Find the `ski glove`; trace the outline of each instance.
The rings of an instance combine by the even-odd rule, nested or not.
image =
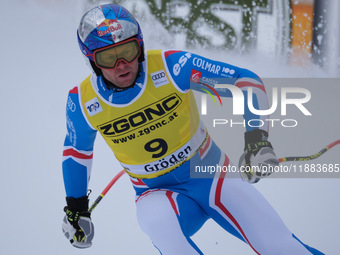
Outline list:
[[[268,140],[268,133],[263,130],[259,129],[245,132],[245,145],[244,152],[240,158],[239,163],[239,167],[241,176],[243,180],[252,183],[256,183],[262,178],[268,176],[273,172],[274,168],[278,166],[279,162],[274,152],[271,144]]]
[[[92,240],[94,236],[94,226],[91,220],[90,213],[88,210],[88,205],[89,201],[87,195],[79,198],[66,197],[67,206],[64,209],[66,214],[63,219],[62,229],[64,234],[74,247],[81,248],[88,248],[92,246]]]

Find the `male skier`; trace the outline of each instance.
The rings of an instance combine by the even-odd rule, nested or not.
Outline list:
[[[302,243],[287,228],[278,215],[261,194],[251,185],[267,174],[267,172],[242,171],[240,176],[231,178],[227,172],[217,172],[214,178],[190,178],[190,172],[197,166],[227,166],[231,164],[226,154],[220,150],[209,135],[204,125],[200,120],[192,89],[202,91],[201,88],[214,90],[214,83],[203,85],[200,79],[220,81],[226,80],[244,91],[252,86],[254,106],[259,110],[268,108],[265,90],[260,78],[249,70],[239,68],[223,62],[217,62],[189,52],[154,50],[144,52],[144,44],[140,26],[131,13],[119,5],[109,4],[96,7],[90,10],[82,17],[77,33],[80,49],[94,72],[78,86],[70,90],[67,103],[67,135],[64,143],[63,162],[63,174],[66,193],[66,214],[63,221],[63,231],[74,247],[86,248],[91,246],[94,233],[94,228],[88,210],[88,184],[91,172],[93,146],[97,132],[101,134],[130,178],[136,193],[137,218],[141,228],[150,238],[157,249],[164,255],[203,254],[190,237],[199,230],[206,220],[211,218],[227,231],[248,244],[256,254],[323,254],[318,251]],[[279,163],[268,139],[268,128],[256,128],[247,126],[245,134],[245,150],[240,161],[240,166],[247,166],[249,171],[255,165],[275,166]],[[256,116],[246,109],[244,120],[266,118],[266,116]],[[216,89],[221,96],[231,97],[228,91]]]

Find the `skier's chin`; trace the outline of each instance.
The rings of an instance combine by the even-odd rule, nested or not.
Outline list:
[[[134,82],[135,78],[132,73],[133,72],[127,72],[123,74],[118,76],[116,80],[116,81],[115,85],[119,87],[123,88],[131,86],[132,83]]]

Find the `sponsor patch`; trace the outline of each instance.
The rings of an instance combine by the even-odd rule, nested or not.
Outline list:
[[[202,73],[199,71],[192,69],[190,79],[192,82],[199,83],[201,78]]]
[[[117,36],[121,34],[122,32],[122,27],[120,23],[119,23],[117,19],[116,20],[110,19],[105,19],[104,21],[97,26],[97,33],[99,37],[101,37],[105,35],[110,33],[114,36]]]
[[[97,97],[96,97],[91,100],[85,103],[85,106],[87,111],[90,116],[92,116],[102,111],[103,111],[101,106],[99,102]]]
[[[164,70],[160,70],[162,71],[158,71],[150,74],[153,82],[156,88],[164,85],[169,84],[169,82],[166,75]]]

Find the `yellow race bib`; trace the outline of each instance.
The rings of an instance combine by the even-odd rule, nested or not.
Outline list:
[[[196,102],[191,91],[180,91],[171,81],[164,64],[160,50],[152,50],[147,53],[147,71],[142,89],[137,97],[127,104],[113,104],[104,99],[94,88],[96,76],[88,77],[80,86],[80,98],[84,114],[92,127],[99,131],[114,153],[116,157],[131,176],[138,178],[152,178],[169,172],[188,159],[196,152],[203,142],[207,135],[204,127],[200,125]]]

